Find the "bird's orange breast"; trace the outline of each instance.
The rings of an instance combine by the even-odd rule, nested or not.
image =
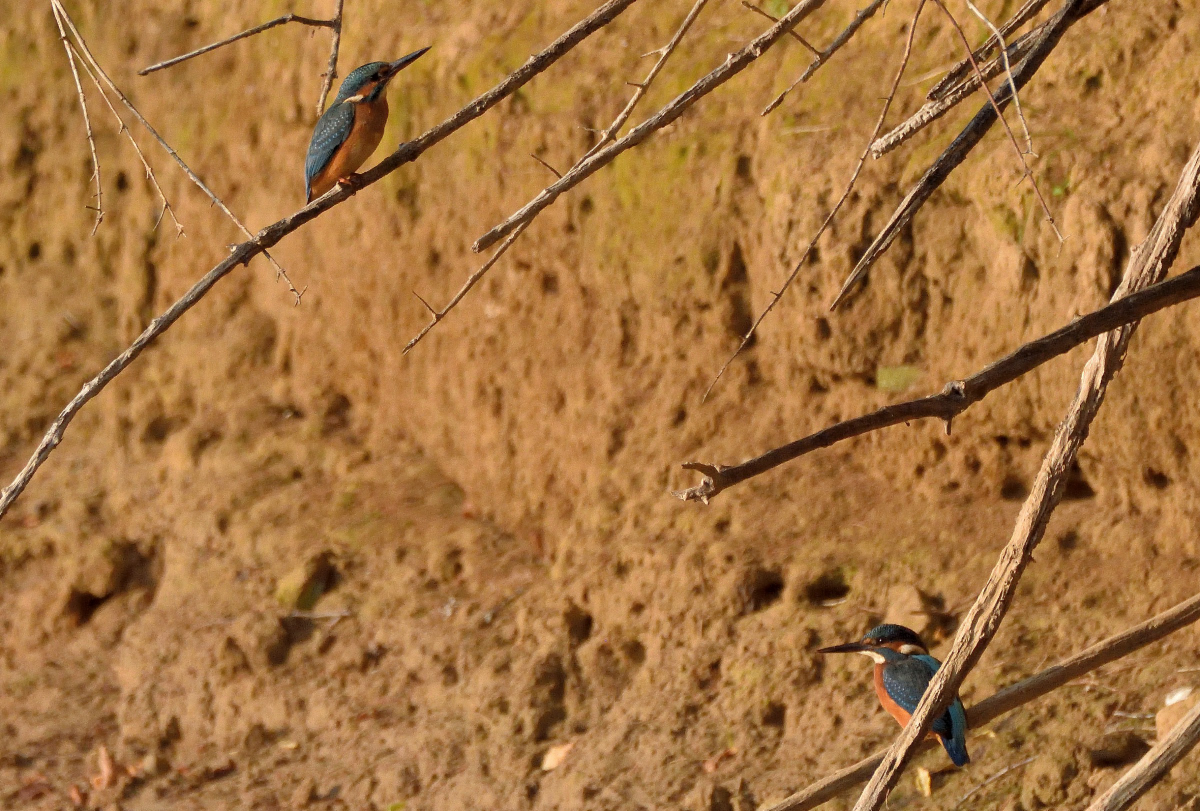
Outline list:
[[[382,139],[387,123],[389,113],[388,102],[382,93],[375,102],[362,102],[355,105],[355,116],[351,130],[345,141],[339,146],[327,164],[311,181],[311,199],[315,199],[331,189],[339,180],[351,176],[374,153]]]

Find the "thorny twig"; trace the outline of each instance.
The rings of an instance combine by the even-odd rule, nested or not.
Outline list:
[[[953,419],[995,390],[1016,380],[1039,366],[1097,336],[1175,304],[1200,297],[1200,266],[1173,279],[1157,284],[1118,300],[1043,337],[1028,343],[967,378],[949,383],[941,393],[886,406],[862,416],[843,421],[734,466],[717,466],[696,462],[684,463],[683,468],[701,472],[705,477],[700,485],[673,493],[679,499],[706,502],[722,491],[815,450],[887,427],[919,419],[934,418],[946,421],[948,429]]]
[[[910,58],[914,42],[917,25],[925,0],[920,0],[914,13],[900,64],[872,133],[868,139],[866,149],[861,153],[849,180],[841,196],[830,211],[795,264],[792,271],[779,289],[773,292],[770,300],[742,338],[737,348],[721,367],[703,395],[702,400],[706,400],[714,387],[733,362],[749,344],[761,323],[778,303],[798,275],[819,241],[852,192],[865,164],[871,143],[876,139],[883,126]]]
[[[84,65],[89,64],[96,74],[109,89],[182,169],[191,181],[200,188],[219,209],[249,238],[254,238],[251,233],[216,194],[199,178],[174,149],[141,114],[103,69],[90,50],[85,41],[62,6],[60,0],[51,0],[52,7],[57,17],[62,20],[73,36],[75,45],[85,58]],[[304,291],[297,291],[284,269],[263,249],[262,254],[274,265],[278,277],[283,277],[298,306]],[[101,86],[102,96],[104,92]]]
[[[66,32],[61,21],[55,11],[54,16],[60,34],[60,38],[67,53],[69,64],[81,106],[90,153],[93,166],[93,177],[96,187],[96,203],[94,207],[96,217],[91,234],[96,234],[104,216],[103,204],[102,200],[103,196],[100,169],[88,108],[80,80],[76,64],[76,56],[67,37]]]
[[[795,88],[805,82],[854,36],[862,25],[886,4],[887,0],[874,0],[864,9],[857,11],[853,20],[831,43],[828,47],[818,53],[817,57],[794,82],[763,109],[760,114],[764,116],[776,109]]]
[[[1001,690],[967,710],[969,729],[976,729],[1009,712],[1049,693],[1088,673],[1120,659],[1200,620],[1200,595],[1196,595],[1140,624],[1098,643],[1062,662]],[[883,759],[884,751],[874,755],[823,779],[764,811],[807,811],[866,781]]]
[[[1005,83],[995,97],[989,92],[989,99],[951,143],[930,166],[901,202],[891,217],[863,254],[831,304],[831,309],[835,308],[859,282],[933,193],[966,158],[987,133],[1015,94],[1033,77],[1074,21],[1084,14],[1088,0],[1069,0],[1040,33],[1028,53],[1015,68],[1012,82]]]
[[[659,57],[643,81],[634,85],[636,89],[630,100],[610,125],[601,133],[598,142],[568,170],[568,174],[575,171],[616,136],[682,39],[709,0],[697,0],[667,45],[651,53],[658,53]],[[421,340],[455,307],[509,248],[532,221],[532,217],[508,236],[498,250],[479,268],[471,275],[442,310],[436,311],[417,295],[431,315],[431,319],[405,347],[402,353],[407,354]],[[561,183],[565,176],[537,155],[530,155],[554,174]]]
[[[1010,540],[971,609],[964,618],[948,656],[928,686],[910,720],[885,757],[855,806],[855,811],[876,811],[882,806],[920,740],[927,733],[935,717],[950,703],[963,679],[992,641],[1013,599],[1022,574],[1044,534],[1049,519],[1065,492],[1071,468],[1103,401],[1108,386],[1122,364],[1137,321],[1101,336],[1092,357],[1084,367],[1079,388],[1068,413],[1058,428],[1016,522]],[[1200,211],[1200,146],[1196,148],[1181,173],[1177,186],[1145,240],[1133,250],[1114,299],[1123,298],[1162,280],[1178,254],[1183,235],[1193,225]],[[1068,15],[1078,11],[1078,0],[1069,0],[1064,10]]]
[[[1000,40],[994,34],[973,52],[974,59],[981,60],[989,57],[1003,39],[1037,14],[1047,4],[1049,0],[1027,0],[1000,29]],[[954,85],[971,72],[971,60],[964,58],[948,71],[944,77],[928,91],[926,98],[932,101],[940,98]]]
[[[326,70],[322,75],[322,85],[315,111],[319,117],[324,112],[327,96],[337,75],[337,68],[342,28],[344,0],[337,0],[335,13],[331,21],[332,36],[331,51]]]
[[[1012,71],[1007,46],[1004,39],[1004,35],[980,9],[970,0],[963,0],[970,11],[992,31],[994,40],[998,43],[999,55],[1009,82],[1013,83]],[[1021,123],[1026,143],[1025,154],[1034,154],[1032,138],[1028,125],[1021,106],[1019,94],[1013,93],[1013,100],[1014,109]],[[967,59],[982,85],[986,87],[986,83],[963,31],[943,4],[942,8],[951,19],[967,47]],[[1027,165],[1024,169],[1029,172]]]
[[[757,14],[774,23],[778,22],[778,18],[746,0],[741,0],[741,5],[747,9]],[[821,51],[811,44],[796,32],[792,30],[788,32],[789,36],[798,42],[815,56],[821,58]]]
[[[4,516],[64,437],[66,429],[82,408],[136,359],[141,353],[209,292],[214,285],[234,270],[275,245],[286,236],[352,196],[353,190],[338,186],[297,212],[263,229],[251,239],[234,247],[229,255],[211,269],[177,301],[151,322],[132,344],[87,383],[54,419],[26,464],[9,485],[0,491],[0,519]],[[362,175],[356,191],[373,184],[405,164],[416,160],[428,149],[477,118],[514,93],[593,33],[607,25],[636,0],[609,0],[491,89],[470,102],[447,119],[411,141],[404,143],[376,166]]]
[[[339,29],[335,24],[335,20],[312,19],[289,13],[219,41],[184,54],[149,66],[138,71],[138,75],[144,75],[173,66],[196,57],[213,51],[231,43],[259,34],[277,26],[294,22],[309,26],[332,28],[336,33]],[[340,23],[341,0],[339,0],[337,21]]]

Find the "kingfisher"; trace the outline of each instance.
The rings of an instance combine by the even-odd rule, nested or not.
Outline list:
[[[918,634],[907,627],[893,624],[884,624],[871,629],[858,641],[820,649],[818,653],[858,653],[868,656],[875,662],[874,687],[881,704],[902,727],[906,725],[941,663],[931,655]],[[970,761],[966,746],[966,714],[961,700],[956,696],[943,715],[933,723],[930,735],[938,737],[955,767],[962,767]]]
[[[333,102],[318,120],[308,148],[305,166],[307,203],[324,194],[338,184],[354,185],[358,179],[356,171],[373,153],[382,139],[389,114],[386,92],[387,85],[400,71],[428,51],[426,47],[391,62],[372,62],[355,69],[343,81]]]

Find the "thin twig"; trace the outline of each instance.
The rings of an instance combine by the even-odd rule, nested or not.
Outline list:
[[[1036,16],[1049,0],[1028,0],[1000,29],[1001,38],[999,40],[994,34],[973,52],[973,57],[978,60],[986,59],[994,52],[998,44],[1006,37],[1026,22]],[[949,69],[945,76],[928,92],[926,99],[933,100],[940,98],[945,92],[971,72],[971,61],[965,58]]]
[[[177,301],[146,328],[130,346],[87,383],[54,420],[24,467],[7,487],[0,491],[0,519],[4,516],[38,470],[62,440],[66,429],[81,409],[207,293],[219,281],[234,269],[274,246],[284,237],[351,197],[354,192],[339,185],[293,214],[263,229],[251,239],[234,246],[229,256],[216,265]],[[356,191],[375,183],[401,166],[416,160],[429,149],[486,112],[518,90],[593,33],[610,23],[637,0],[609,0],[587,17],[578,23],[494,87],[472,101],[445,120],[412,141],[404,143],[372,169],[362,174]]]
[[[958,22],[941,0],[934,0],[946,15],[960,37],[981,87],[987,96],[1015,151],[1023,171],[1022,179],[1029,178],[1035,194],[1046,218],[1052,228],[1060,243],[1064,241],[1046,201],[1026,160],[1026,152],[1022,151],[999,105],[983,77],[982,73],[972,54],[970,43]],[[1007,52],[1002,49],[1001,54],[1008,79],[1007,88],[1011,88],[1010,98],[1025,130],[1029,146],[1027,154],[1033,154],[1031,137],[1020,106],[1018,89],[1009,64]],[[974,10],[970,0],[965,1]]]
[[[734,466],[717,466],[696,462],[685,463],[683,468],[702,472],[705,477],[699,485],[673,494],[679,499],[706,502],[724,490],[813,451],[887,427],[919,419],[936,418],[950,424],[953,419],[995,390],[1016,380],[1039,366],[1104,333],[1176,304],[1200,297],[1200,270],[1198,266],[1177,277],[1119,299],[1039,339],[1029,342],[967,378],[948,383],[941,393],[886,406],[865,415],[843,421]]]
[[[1008,774],[1025,766],[1036,760],[1038,756],[1036,755],[1010,765],[975,786],[967,792],[959,799],[954,808],[958,808],[968,799],[979,791],[999,780]]]
[[[187,53],[142,69],[137,73],[143,76],[156,71],[161,70],[210,52],[229,44],[258,34],[280,25],[294,22],[309,26],[332,28],[336,30],[334,20],[324,20],[308,18],[289,13],[219,41]],[[340,19],[341,0],[339,0],[339,17]]]
[[[980,9],[970,0],[964,0],[965,4],[993,33],[993,38],[998,42],[1000,59],[1003,63],[1005,73],[1009,82],[1013,83],[1012,71],[1007,46],[1004,40],[1004,35]],[[1019,94],[1013,93],[1013,100],[1014,109],[1021,123],[1026,142],[1025,154],[1033,154],[1033,146],[1032,137],[1020,103]],[[967,48],[967,59],[971,64],[973,70],[982,84],[986,87],[986,83],[961,27],[955,21],[955,26],[958,30]],[[942,6],[947,15],[954,22],[953,16]]]
[[[315,111],[319,117],[324,112],[327,96],[337,75],[337,67],[342,29],[344,0],[337,0],[335,14],[331,20],[332,38],[331,51],[326,70],[322,75],[322,85]]]
[[[598,141],[583,157],[580,162],[592,156],[610,142],[614,141],[617,134],[624,125],[663,67],[709,0],[697,0],[684,19],[667,45],[660,49],[658,59],[643,81],[635,86],[636,90],[623,109],[603,133]]]
[[[677,120],[690,106],[722,85],[761,56],[796,24],[823,5],[826,0],[802,0],[776,24],[735,53],[729,55],[721,65],[700,79],[652,116],[615,142],[579,163],[565,174],[562,179],[544,189],[522,208],[478,239],[471,248],[476,252],[481,252],[498,243],[523,223],[529,222],[563,193],[577,185],[629,149],[640,144],[657,131]]]
[[[934,719],[950,703],[964,677],[987,648],[1010,605],[1023,572],[1043,536],[1051,515],[1062,498],[1079,450],[1104,399],[1107,387],[1121,366],[1131,338],[1137,326],[1137,321],[1101,336],[1092,357],[1084,367],[1079,388],[1066,417],[1059,426],[1014,527],[1013,534],[976,601],[962,621],[950,653],[928,687],[909,722],[891,748],[855,806],[855,811],[878,811],[913,752],[915,744],[927,733]],[[1197,146],[1182,172],[1175,189],[1146,239],[1132,251],[1122,281],[1113,295],[1116,300],[1161,281],[1177,255],[1182,238],[1200,213],[1200,146]],[[1069,14],[1075,4],[1072,0],[1066,8]]]
[[[864,23],[886,4],[887,0],[874,0],[864,9],[857,11],[853,20],[833,41],[830,45],[818,54],[817,59],[810,63],[801,76],[779,95],[761,111],[760,115],[764,116],[776,109],[797,86],[804,83],[838,51],[849,41]]]
[[[831,305],[834,309],[863,277],[932,194],[965,159],[991,128],[1013,96],[1034,76],[1074,20],[1081,16],[1086,0],[1069,0],[1042,31],[1028,53],[1014,70],[1014,83],[1004,83],[999,94],[990,97],[963,130],[931,165],[901,202],[892,216],[866,250],[845,282]]]
[[[76,64],[76,55],[72,49],[61,21],[56,12],[54,16],[60,34],[60,38],[66,51],[81,107],[93,168],[93,177],[96,188],[96,204],[94,208],[96,217],[91,234],[95,235],[104,217],[102,185],[101,181],[100,166],[97,155],[90,118]]]
[[[1157,782],[1200,741],[1200,704],[1197,704],[1179,721],[1168,735],[1153,747],[1115,783],[1089,806],[1087,811],[1122,811],[1129,807]]]
[[[865,164],[871,145],[877,137],[883,126],[910,58],[915,38],[916,29],[925,0],[920,0],[914,13],[900,64],[871,135],[867,140],[867,146],[860,155],[858,161],[842,194],[811,239],[782,286],[772,293],[771,299],[752,324],[741,340],[737,348],[723,364],[701,398],[704,402],[715,386],[733,362],[749,344],[761,323],[779,302],[799,273],[815,248],[817,243],[839,212],[852,192]]]
[[[601,133],[599,141],[568,170],[568,174],[576,170],[612,139],[628,119],[632,112],[696,18],[708,0],[697,0],[667,45],[651,53],[656,53],[660,56],[642,83],[634,84],[637,89],[633,96],[609,127]],[[421,340],[454,308],[511,246],[534,218],[530,218],[508,236],[498,250],[479,268],[472,274],[446,306],[437,312],[423,299],[417,296],[430,312],[433,319],[404,347],[403,353],[407,354]],[[532,157],[552,172],[561,182],[565,176],[538,156],[531,153]]]
[[[70,30],[76,45],[85,58],[85,64],[89,64],[96,74],[140,123],[183,170],[190,180],[201,189],[218,208],[250,239],[254,236],[222,201],[183,160],[175,150],[141,114],[133,104],[117,86],[100,65],[62,6],[60,0],[51,0],[52,7],[57,15]],[[298,291],[282,267],[264,249],[263,254],[275,268],[277,276],[284,279],[298,306],[304,291]],[[182,228],[176,219],[177,226],[182,233]],[[143,157],[143,163],[149,168]],[[170,211],[174,219],[174,211]],[[105,91],[101,88],[102,96]]]
[[[1200,620],[1200,595],[1196,595],[1142,623],[1092,646],[1071,658],[1001,690],[970,708],[968,712],[968,728],[974,730],[1017,708],[1033,701],[1092,671],[1118,660]],[[771,811],[807,811],[866,781],[883,759],[885,752],[880,752],[823,779],[766,810]]]
[[[431,313],[431,320],[419,333],[410,340],[401,353],[406,354],[414,348],[467,294],[512,245],[528,225],[528,221],[511,233],[490,258],[471,275],[451,300],[439,311],[434,311],[427,302],[414,292],[414,294]]]
[[[741,0],[742,6],[774,23],[778,22],[779,18],[756,6],[746,0]],[[788,32],[790,36],[813,54],[819,58],[821,57],[821,51],[811,44],[796,32],[793,30]]]

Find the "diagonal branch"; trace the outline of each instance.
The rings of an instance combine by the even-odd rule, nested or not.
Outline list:
[[[972,56],[975,60],[988,59],[998,46],[1003,47],[1003,39],[1039,13],[1049,0],[1027,0],[999,30],[999,39],[994,33],[983,44],[973,51]],[[971,72],[971,59],[964,58],[948,71],[948,73],[931,88],[926,97],[930,100],[941,98],[948,90]]]
[[[263,229],[251,239],[234,246],[229,256],[215,266],[165,312],[154,320],[131,345],[85,385],[54,420],[24,467],[10,484],[0,491],[0,519],[4,516],[41,466],[63,439],[66,429],[81,409],[207,293],[219,281],[237,267],[265,252],[286,236],[352,196],[351,190],[338,186],[297,212]],[[404,164],[417,160],[424,152],[480,116],[514,93],[593,33],[607,25],[636,0],[609,0],[494,87],[469,103],[450,117],[413,140],[402,144],[391,154],[369,171],[362,174],[358,189],[375,183]]]
[[[990,129],[1012,98],[1033,76],[1057,45],[1073,21],[1083,14],[1081,8],[1087,0],[1067,0],[1064,6],[1040,34],[1028,54],[1019,64],[1014,72],[1015,83],[1006,83],[995,97],[991,96],[962,131],[925,172],[916,185],[906,196],[888,222],[866,250],[845,282],[831,306],[835,308],[864,276],[933,193],[965,159]]]
[[[342,29],[344,0],[337,0],[334,16],[330,21],[333,35],[332,36],[331,51],[326,70],[322,75],[322,85],[316,107],[316,112],[319,117],[324,112],[327,96],[337,75],[337,67]]]
[[[705,477],[700,485],[674,493],[677,498],[705,502],[726,489],[816,450],[887,427],[919,419],[934,418],[946,421],[948,427],[953,419],[992,392],[1016,380],[1041,365],[1100,335],[1176,304],[1200,297],[1200,269],[1200,265],[1173,279],[1159,283],[1116,301],[1018,349],[965,379],[949,383],[941,393],[886,406],[862,416],[846,420],[734,466],[716,466],[695,462],[684,463],[683,468],[702,472]]]
[[[619,140],[579,163],[565,174],[562,179],[547,187],[525,206],[478,239],[471,248],[477,253],[494,245],[522,224],[530,222],[563,193],[577,185],[629,149],[640,144],[654,133],[678,119],[690,106],[722,85],[761,56],[799,22],[824,4],[825,0],[802,0],[776,24],[735,53],[729,55],[724,63],[699,80],[652,116]]]
[[[950,703],[962,680],[979,659],[994,636],[1014,596],[1022,574],[1042,538],[1051,515],[1065,491],[1071,468],[1105,397],[1107,387],[1121,366],[1137,321],[1101,336],[1093,355],[1084,368],[1079,389],[1069,411],[1059,427],[1019,515],[1011,537],[980,594],[963,621],[945,662],[931,681],[911,719],[888,752],[855,806],[855,811],[876,811],[882,806],[919,741],[927,733],[935,717]],[[1176,188],[1146,239],[1134,249],[1114,298],[1123,298],[1161,280],[1175,259],[1184,234],[1200,215],[1200,146],[1197,146],[1182,172]]]
[[[858,161],[842,194],[811,239],[782,286],[776,291],[742,338],[737,348],[721,367],[701,398],[705,400],[733,362],[749,344],[761,324],[782,298],[800,272],[819,241],[851,194],[864,167],[871,143],[877,138],[893,102],[901,80],[907,68],[912,51],[918,22],[926,0],[919,0],[909,27],[909,33],[900,63],[866,148],[860,155]]]
[[[968,709],[968,728],[976,729],[1009,712],[1041,697],[1083,675],[1124,657],[1200,620],[1200,594],[1189,599],[1124,632],[1104,640],[1062,662],[1001,690]],[[883,759],[885,752],[880,752],[821,780],[764,811],[807,811],[866,781]]]
[[[779,18],[771,14],[746,0],[741,0],[741,5],[747,9],[774,23],[778,22]],[[793,30],[788,32],[789,36],[798,42],[806,49],[815,56],[819,58],[822,52]]]
[[[635,84],[636,90],[633,96],[607,129],[601,135],[600,139],[569,171],[573,171],[614,139],[684,36],[709,0],[697,0],[667,45],[651,53],[659,53],[659,58],[642,83]],[[421,299],[430,313],[431,319],[405,347],[402,353],[407,354],[458,304],[512,245],[533,219],[531,218],[510,234],[492,256],[468,278],[453,297],[440,311],[436,311]],[[547,168],[561,181],[564,175],[538,156],[531,154],[533,158]]]
[[[96,203],[94,207],[96,217],[91,234],[95,235],[104,217],[103,202],[103,195],[100,170],[90,118],[76,63],[76,55],[67,36],[61,20],[55,12],[54,17],[59,30],[60,38],[67,53],[69,64],[81,106],[93,168],[93,178],[96,188]]]
[[[764,116],[776,109],[795,88],[805,82],[854,36],[862,25],[876,13],[882,6],[886,5],[887,0],[872,0],[870,4],[865,8],[856,12],[855,17],[847,27],[832,41],[830,45],[818,54],[816,59],[805,69],[801,76],[764,108],[760,114]]]
[[[1200,702],[1179,721],[1166,738],[1160,741],[1102,795],[1089,805],[1087,811],[1122,811],[1129,807],[1156,783],[1200,742]]]
[[[264,32],[278,26],[293,22],[308,26],[329,28],[335,30],[334,62],[336,58],[336,38],[340,30],[341,7],[343,0],[338,1],[338,15],[332,20],[313,19],[290,13],[243,31],[235,35],[184,54],[152,65],[138,71],[138,75],[145,75],[167,68],[208,53],[235,42]],[[324,90],[328,93],[328,85]]]

